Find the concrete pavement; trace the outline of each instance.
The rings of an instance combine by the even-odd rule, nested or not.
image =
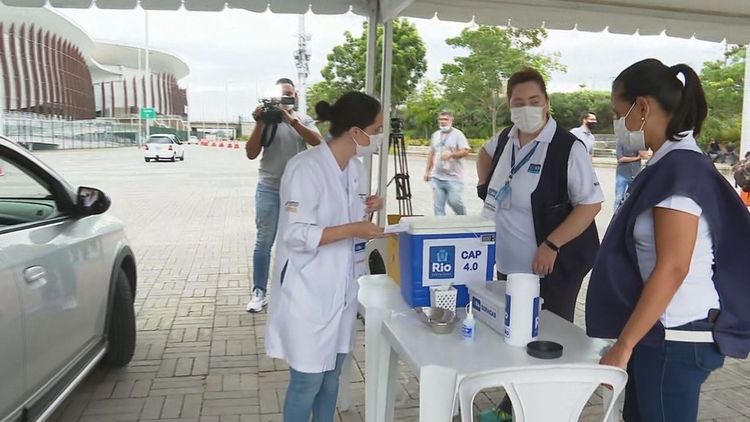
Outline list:
[[[136,148],[44,152],[37,154],[74,184],[96,186],[113,198],[112,214],[123,220],[138,259],[140,284],[136,300],[138,339],[135,358],[128,367],[120,370],[97,369],[52,418],[56,422],[162,421],[180,422],[279,422],[288,374],[284,363],[266,358],[263,352],[265,313],[253,315],[243,311],[249,296],[252,251],[255,237],[254,198],[258,163],[246,160],[243,151],[187,145],[185,162],[146,163]],[[727,361],[726,367],[712,375],[703,388],[700,420],[727,421],[750,421],[750,361]],[[399,369],[396,421],[416,421],[418,413],[418,380],[403,364]],[[352,409],[339,414],[337,421],[362,421],[364,413],[364,341],[361,329],[354,353],[356,366],[353,377]],[[432,199],[429,185],[420,179],[424,171],[424,157],[412,156],[408,159],[412,177],[413,205],[416,214],[432,214]],[[597,221],[602,232],[611,217],[611,203],[614,193],[614,169],[597,169],[608,200]],[[464,198],[470,212],[478,212],[481,206],[474,193],[475,177],[469,179]],[[477,404],[485,407],[499,399],[498,392],[489,392],[478,397]],[[602,410],[593,404],[585,409],[583,421],[597,420]],[[578,323],[582,323],[584,290],[579,297]],[[390,188],[389,209],[396,210],[395,196]],[[467,173],[473,176],[473,164],[467,165]]]

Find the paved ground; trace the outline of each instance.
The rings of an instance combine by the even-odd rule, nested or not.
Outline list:
[[[39,155],[77,186],[83,184],[99,187],[111,195],[114,204],[111,212],[127,224],[127,233],[137,254],[140,282],[136,301],[139,335],[135,359],[123,370],[97,370],[52,418],[59,422],[85,421],[90,422],[129,421],[240,422],[281,421],[280,411],[288,375],[284,364],[267,359],[263,353],[265,314],[252,315],[243,311],[249,295],[249,278],[254,235],[254,194],[257,177],[257,163],[247,161],[242,151],[188,145],[185,162],[146,164],[137,149],[44,152]],[[750,421],[750,361],[732,362],[709,378],[701,398],[701,420]],[[396,421],[414,421],[418,413],[418,381],[404,366],[399,373]],[[339,414],[341,421],[361,421],[364,414],[364,354],[362,331],[354,353],[357,366],[354,377],[353,409]],[[424,170],[424,157],[410,157],[409,164],[413,176],[414,208],[416,214],[431,214],[432,200],[427,184],[420,180]],[[613,195],[614,171],[609,167],[597,170],[610,202]],[[480,203],[473,194],[473,181],[467,184],[465,199],[471,212],[479,212]],[[612,214],[609,201],[597,222],[603,229]],[[583,420],[595,420],[601,411],[597,405],[586,409]],[[497,392],[478,399],[481,406],[498,399]]]

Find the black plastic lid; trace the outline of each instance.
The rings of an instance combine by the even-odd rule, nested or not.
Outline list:
[[[527,344],[527,354],[533,357],[541,359],[555,359],[561,357],[563,353],[563,346],[559,343],[548,341],[535,341]]]

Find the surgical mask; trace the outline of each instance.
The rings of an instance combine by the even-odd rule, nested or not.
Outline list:
[[[444,133],[451,131],[452,125],[448,124],[449,125],[439,125],[439,130]]]
[[[360,129],[364,135],[368,137],[370,141],[369,145],[365,146],[359,144],[353,136],[352,139],[356,145],[356,155],[359,157],[364,157],[369,156],[376,152],[382,143],[383,139],[383,133],[372,135],[367,134],[364,130]]]
[[[286,104],[282,106],[288,111],[290,111],[294,110],[295,106],[294,104]]]
[[[645,139],[645,135],[643,129],[645,122],[645,117],[642,121],[642,124],[639,130],[635,131],[630,131],[626,128],[625,121],[634,107],[635,103],[631,106],[627,114],[614,122],[614,131],[617,141],[629,148],[636,151],[646,150]]]
[[[524,106],[522,107],[517,107],[511,108],[511,120],[514,124],[521,132],[530,134],[538,131],[545,125],[543,107],[531,106]]]

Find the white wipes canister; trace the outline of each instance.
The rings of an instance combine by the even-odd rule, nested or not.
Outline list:
[[[524,347],[530,342],[538,339],[538,323],[540,306],[540,280],[538,276],[531,274],[509,274],[507,278],[506,287],[505,328],[505,342],[513,346]]]

